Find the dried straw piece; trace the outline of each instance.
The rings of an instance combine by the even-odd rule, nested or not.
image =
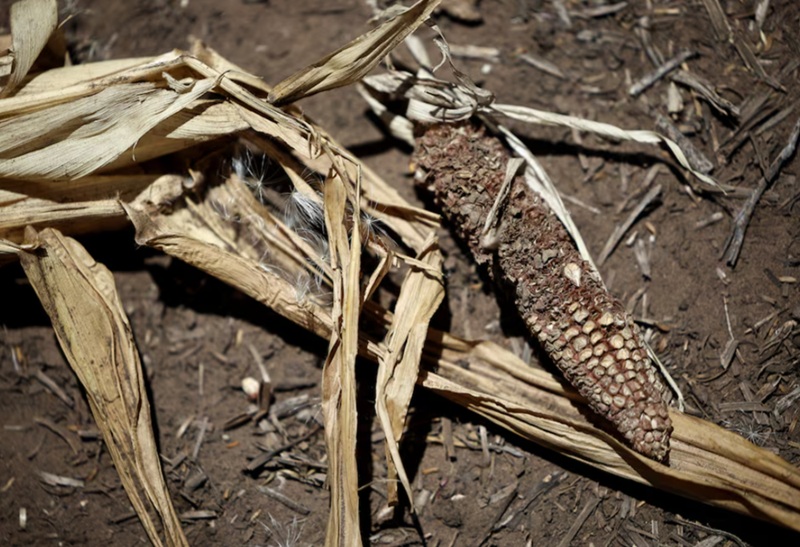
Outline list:
[[[669,448],[669,436],[672,428],[666,403],[668,395],[640,337],[638,328],[619,303],[607,292],[589,264],[582,259],[563,226],[537,196],[522,185],[512,192],[503,206],[492,248],[485,248],[481,235],[484,223],[500,192],[508,155],[500,143],[472,125],[441,125],[430,128],[419,140],[415,158],[425,174],[420,180],[429,183],[444,213],[459,235],[469,246],[477,262],[486,266],[494,278],[512,295],[526,324],[567,378],[589,402],[593,410],[608,419],[636,451],[660,461],[666,458]]]
[[[432,236],[416,260],[428,265],[428,270],[412,267],[404,279],[395,309],[395,316],[391,328],[385,338],[386,352],[379,360],[379,368],[376,383],[376,411],[388,440],[386,444],[388,475],[387,489],[389,504],[397,503],[397,483],[394,479],[399,478],[413,507],[414,496],[407,476],[402,465],[398,444],[403,434],[409,407],[419,373],[421,354],[427,337],[430,320],[444,298],[444,288],[441,276],[430,273],[441,271],[443,260],[436,238]]]
[[[356,455],[357,416],[355,365],[358,349],[358,323],[361,310],[360,282],[361,270],[360,232],[358,228],[360,190],[356,188],[355,207],[352,215],[353,227],[348,238],[346,213],[347,191],[345,183],[333,172],[325,183],[324,216],[327,229],[333,275],[333,301],[332,318],[334,327],[330,338],[328,355],[322,371],[322,403],[328,459],[331,500],[326,540],[328,547],[361,544],[358,499],[358,477]]]

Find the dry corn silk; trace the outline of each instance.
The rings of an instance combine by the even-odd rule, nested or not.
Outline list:
[[[512,296],[525,324],[566,378],[587,400],[594,411],[608,420],[616,431],[639,453],[660,461],[667,459],[671,426],[667,405],[669,394],[642,341],[638,327],[620,304],[606,289],[591,266],[582,258],[562,224],[538,195],[528,188],[520,176],[514,179],[506,196],[504,184],[509,155],[500,142],[475,125],[465,123],[430,126],[417,141],[415,156],[418,182],[433,192],[434,198],[454,231],[469,247],[477,263],[485,267],[503,292]],[[495,218],[493,230],[487,231],[486,221],[490,217]]]

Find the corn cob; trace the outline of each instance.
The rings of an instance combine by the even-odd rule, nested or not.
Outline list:
[[[569,381],[587,401],[595,412],[606,419],[634,450],[660,462],[668,456],[671,425],[667,405],[669,394],[649,357],[638,328],[618,301],[610,295],[587,262],[583,260],[562,224],[543,201],[521,181],[515,181],[497,217],[498,230],[489,249],[483,239],[484,223],[500,192],[509,155],[497,139],[487,136],[482,129],[469,124],[457,125],[448,124],[429,127],[418,139],[414,158],[418,181],[433,191],[435,199],[454,230],[468,245],[478,263],[486,266],[493,279],[514,298],[517,307],[529,330]]]

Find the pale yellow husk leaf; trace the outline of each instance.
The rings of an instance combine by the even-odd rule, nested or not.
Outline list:
[[[324,184],[324,216],[327,229],[333,277],[332,335],[329,341],[329,350],[322,374],[322,404],[329,463],[328,468],[331,499],[326,541],[327,547],[342,547],[361,544],[358,503],[358,478],[356,454],[357,414],[355,364],[358,351],[358,325],[361,308],[360,284],[361,268],[360,264],[361,246],[358,224],[358,200],[352,214],[353,230],[347,230],[346,222],[347,191],[344,183],[335,172],[331,172]],[[356,201],[360,193],[356,184]]]
[[[419,0],[416,4],[399,13],[378,27],[363,34],[342,48],[294,74],[276,85],[269,95],[270,102],[277,104],[286,104],[323,91],[356,83],[387,56],[392,50],[429,17],[441,0]]]
[[[31,228],[27,233],[28,244],[36,249],[19,254],[23,268],[51,320],[62,350],[85,390],[90,408],[130,500],[153,544],[175,546],[188,545],[173,506],[163,477],[151,421],[150,407],[144,382],[144,374],[129,324],[114,284],[113,276],[103,265],[96,262],[78,242],[49,228],[38,233]],[[152,507],[156,511],[160,526],[151,517]]]
[[[12,48],[13,66],[4,87],[0,91],[0,97],[7,96],[15,90],[23,80],[46,45],[57,24],[58,17],[56,0],[24,0],[11,5],[10,17],[12,36]]]

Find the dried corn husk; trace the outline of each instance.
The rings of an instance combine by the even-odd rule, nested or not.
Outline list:
[[[175,546],[188,545],[166,487],[154,436],[143,371],[130,327],[114,284],[112,273],[95,261],[78,242],[49,228],[38,233],[30,227],[26,234],[29,245],[36,249],[19,254],[24,269],[51,320],[59,342],[69,363],[85,389],[90,407],[131,502],[153,544]],[[154,509],[159,518],[160,528],[150,514]]]
[[[352,217],[353,227],[349,234],[346,221],[347,191],[345,184],[335,172],[331,172],[324,186],[324,214],[331,254],[330,262],[333,282],[332,333],[329,342],[329,350],[322,374],[322,401],[329,462],[329,483],[331,491],[331,509],[326,539],[328,545],[361,544],[361,539],[358,514],[358,479],[356,453],[357,414],[355,366],[358,348],[358,326],[361,309],[360,283],[361,271],[360,231],[358,227],[360,190],[356,183]]]
[[[23,80],[33,66],[39,54],[43,51],[55,29],[57,24],[58,17],[56,0],[26,0],[13,4],[10,11],[10,17],[12,36],[11,56],[14,65],[10,63],[6,66],[11,66],[8,79],[0,92],[0,97],[5,97],[14,91]]]
[[[176,51],[157,57],[69,67],[31,75],[0,102],[0,115],[5,131],[17,131],[24,139],[3,141],[0,187],[10,197],[1,203],[0,252],[7,256],[30,252],[21,235],[27,223],[43,227],[56,223],[65,231],[106,230],[124,214],[135,225],[137,241],[173,255],[236,287],[307,330],[332,341],[326,372],[326,433],[331,450],[353,446],[352,372],[355,351],[379,364],[382,389],[378,411],[387,436],[387,450],[401,480],[403,473],[397,450],[412,384],[416,382],[485,416],[513,432],[608,473],[800,530],[800,472],[783,460],[710,423],[671,412],[675,427],[669,466],[640,457],[586,419],[583,401],[547,372],[530,367],[496,344],[463,340],[428,328],[427,322],[441,299],[441,257],[433,237],[439,216],[414,207],[319,128],[290,107],[278,108],[267,100],[270,87],[200,44],[191,53]],[[312,198],[299,173],[305,168],[326,176],[328,191],[324,197],[333,262],[260,202],[234,174],[219,177],[203,158],[232,155],[232,143],[243,139],[284,168],[296,191]],[[347,454],[330,469],[335,506],[344,510],[331,516],[328,545],[349,545],[359,540],[353,486],[358,481]],[[332,75],[314,81],[299,77],[272,98],[279,103],[352,80],[332,63],[322,63]],[[374,291],[389,268],[405,268],[402,296],[392,311],[381,308],[365,297]],[[399,240],[393,249],[372,237],[360,242],[358,211],[378,217]],[[333,305],[323,293],[299,299],[293,280],[299,275],[318,278],[322,293],[333,287]],[[350,260],[362,247],[382,259],[376,272],[364,272]],[[376,44],[394,44],[405,31],[390,24],[369,38]],[[26,129],[32,119],[52,129],[56,138],[48,140]],[[118,122],[135,111],[145,118],[139,123],[123,128]],[[371,334],[353,328],[359,315],[381,334]],[[435,2],[420,2],[416,7],[415,25]],[[78,107],[96,118],[94,126],[70,112]],[[57,330],[71,332],[67,320],[54,314]],[[158,169],[145,170],[144,161],[161,157]],[[42,276],[41,287],[57,287],[54,280]],[[71,132],[59,131],[56,122],[72,124]],[[67,288],[63,299],[75,298],[75,288]],[[109,417],[119,427],[131,429],[124,421]],[[127,93],[136,93],[139,102],[132,104]],[[342,415],[335,419],[329,413],[336,408]],[[30,264],[43,259],[29,254]],[[362,67],[374,66],[374,57]]]

